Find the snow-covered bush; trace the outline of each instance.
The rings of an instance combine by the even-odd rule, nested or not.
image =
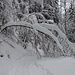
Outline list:
[[[49,31],[51,31],[55,37],[56,36],[58,38],[58,40],[60,43],[63,49],[62,49],[62,51],[60,52],[60,49],[57,50],[55,53],[58,53],[59,54],[61,53],[61,56],[75,56],[73,53],[75,53],[74,51],[75,51],[75,49],[72,42],[72,43],[68,40],[67,36],[54,24],[49,25],[49,24],[39,24],[47,28]],[[60,52],[60,53],[57,52]],[[57,54],[56,55],[57,55]]]
[[[10,35],[9,36],[13,37],[11,36],[15,36],[17,40],[18,44],[19,43],[26,49],[29,45],[31,42],[32,47],[36,49],[35,50],[39,52],[39,53],[41,52],[45,54],[43,56],[59,57],[62,56],[72,56],[75,49],[74,48],[72,44],[72,42],[71,44],[64,33],[62,33],[62,32],[57,26],[52,24],[52,25],[44,23],[40,24],[36,23],[38,24],[31,24],[24,21],[19,21],[21,22],[10,22],[5,25],[2,29],[1,32],[2,32],[6,29],[4,28],[8,28],[9,31],[8,30],[8,33],[12,30],[12,35],[8,34]],[[10,26],[12,29],[10,30]],[[12,27],[13,25],[13,29]]]
[[[31,42],[31,44],[33,48],[36,48],[39,51],[39,50],[42,51],[42,53],[44,53],[43,56],[58,57],[58,55],[56,55],[56,52],[59,53],[59,57],[62,54],[62,50],[59,48],[59,46],[57,46],[56,42],[54,40],[51,36],[47,35],[47,34],[43,33],[42,32],[38,31],[38,34],[36,35],[33,29],[27,27],[22,27],[20,26],[20,27],[16,27],[15,29],[14,27],[8,27],[7,29],[9,29],[7,30],[7,33],[4,33],[4,31],[5,29],[2,31],[5,35],[7,35],[8,37],[13,39],[13,37],[15,34],[16,38],[19,38],[17,40],[19,40],[20,45],[21,44],[22,47],[24,47],[26,49]],[[15,30],[14,32],[13,30]],[[11,31],[12,30],[12,32]],[[11,28],[12,28],[12,29]],[[10,29],[11,29],[11,30]],[[40,52],[39,53],[40,53]]]

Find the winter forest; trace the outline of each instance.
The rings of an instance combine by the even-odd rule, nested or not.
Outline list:
[[[75,0],[0,0],[0,75],[75,75]]]

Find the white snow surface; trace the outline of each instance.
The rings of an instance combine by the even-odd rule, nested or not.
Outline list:
[[[54,59],[50,58],[43,58],[38,60],[36,56],[36,54],[34,50],[29,45],[28,49],[24,49],[18,44],[15,43],[17,42],[14,42],[9,39],[5,37],[2,37],[1,33],[0,35],[0,55],[3,55],[3,57],[0,57],[0,75],[75,75],[75,59],[73,58],[68,57],[66,58],[59,58],[55,59],[54,57]],[[50,35],[51,34],[56,41],[58,41],[58,39],[52,35],[52,33],[47,30],[48,28],[44,25],[40,26],[38,25],[34,26],[36,25],[33,26],[36,30],[39,30],[45,33]],[[49,26],[48,24],[49,29],[51,27],[52,27],[52,29],[56,28],[56,30],[60,32],[59,34],[62,35],[62,34],[59,29],[58,30],[55,26],[50,26],[49,28]],[[26,26],[29,25],[30,28],[32,26],[30,25],[27,23],[25,25],[25,21],[24,23],[22,22],[22,24]],[[19,23],[14,23],[14,26],[15,24],[20,25],[21,23],[17,22]],[[63,34],[65,38],[67,37]],[[10,26],[10,22],[9,25],[6,26]],[[59,42],[56,43],[58,43],[59,46]],[[12,22],[11,24],[13,24]],[[8,56],[9,54],[9,58]],[[45,30],[47,31],[44,31]]]
[[[38,61],[35,61],[37,60],[33,57],[23,57],[22,59],[17,61],[18,62],[16,66],[15,64],[15,66],[9,73],[9,75],[53,75],[50,71],[46,69],[42,66],[41,67],[38,63]]]
[[[75,44],[69,41],[66,35],[54,24],[48,24],[44,23],[40,24],[40,25],[48,29],[55,30],[60,34],[56,37],[58,38],[60,35],[63,39],[64,37],[64,40],[66,40],[70,47],[74,50],[75,50]]]
[[[39,64],[43,66],[43,67],[47,69],[55,75],[75,75],[75,58],[65,57],[67,58],[62,58],[52,59],[48,58],[47,60],[47,58],[40,61],[39,60]]]

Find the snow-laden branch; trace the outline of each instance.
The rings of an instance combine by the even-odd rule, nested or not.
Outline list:
[[[74,45],[73,47],[73,43],[70,42],[65,34],[54,24],[49,24],[44,23],[40,24],[40,25],[48,29],[55,30],[60,34],[58,35],[57,39],[60,35],[63,39],[64,37],[64,40],[66,40],[70,47],[75,50]]]
[[[43,33],[48,35],[52,37],[55,41],[61,50],[62,50],[62,47],[57,38],[57,37],[54,36],[51,31],[50,31],[46,28],[37,23],[38,24],[33,24],[33,25],[24,21],[19,21],[21,22],[8,22],[5,26],[1,27],[0,33],[4,28],[12,26],[24,26],[31,27],[36,31],[38,31],[43,32]],[[35,32],[34,31],[34,33],[35,33]]]
[[[54,36],[51,31],[50,31],[46,28],[38,24],[34,26],[35,29],[44,33],[50,36],[54,39],[61,50],[62,50],[62,47],[57,38],[57,37]]]
[[[32,27],[32,23],[31,25],[30,23],[23,21],[18,22],[20,21],[16,22],[9,22],[3,26],[1,28],[0,32],[3,32],[1,31],[7,27],[14,26],[23,26]]]

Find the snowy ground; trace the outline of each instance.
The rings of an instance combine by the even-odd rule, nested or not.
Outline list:
[[[51,72],[55,74],[53,75],[75,75],[75,59],[73,58],[71,58],[67,57],[69,58],[64,58],[52,59],[48,59],[50,58],[46,59],[48,58],[41,60],[39,64],[43,65],[43,66]]]
[[[23,49],[20,45],[18,45],[10,40],[9,40],[6,38],[2,38],[0,37],[0,75],[75,75],[75,59],[73,58],[59,58],[55,59],[49,58],[43,58],[39,60],[37,58],[34,51],[34,54],[33,52],[28,50],[28,51]],[[2,58],[1,56],[2,54],[3,56]]]

